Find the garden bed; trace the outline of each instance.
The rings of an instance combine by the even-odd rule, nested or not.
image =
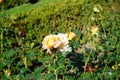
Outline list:
[[[38,5],[30,10],[22,11],[22,7],[23,8],[27,6],[20,6],[17,8],[13,8],[10,12],[4,11],[6,14],[1,13],[0,21],[1,31],[0,38],[1,42],[0,55],[0,79],[3,80],[51,80],[82,80],[86,79],[95,80],[101,80],[105,79],[110,80],[114,80],[112,79],[119,80],[120,78],[120,22],[120,7],[119,9],[120,1],[118,0],[100,0],[102,1],[96,0],[95,1],[89,0],[68,0],[64,1],[48,2],[43,5]],[[70,40],[68,44],[73,51],[69,51],[63,52],[59,51],[59,48],[50,48],[51,52],[50,54],[43,46],[43,41],[46,36],[51,34],[54,35],[61,34],[65,34],[69,32],[73,32],[76,36],[71,40]],[[17,10],[21,8],[21,12],[14,12],[14,10]],[[33,6],[32,4],[29,6]]]

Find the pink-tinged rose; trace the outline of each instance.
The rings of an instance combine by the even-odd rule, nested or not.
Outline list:
[[[69,41],[68,40],[68,35],[66,34],[60,33],[56,36],[60,39],[59,40],[61,43],[59,47],[63,47],[67,45],[68,45]]]

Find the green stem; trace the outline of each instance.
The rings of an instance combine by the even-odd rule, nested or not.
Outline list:
[[[85,64],[84,71],[84,73],[87,66],[88,62],[90,58],[90,56],[92,52],[93,48],[94,50],[95,45],[93,45],[93,46],[90,51],[90,55],[89,53],[87,60]],[[96,39],[95,37],[95,39],[92,44],[94,44],[94,43]]]
[[[57,69],[54,69],[54,73],[55,73],[56,80],[58,80]],[[56,65],[57,57],[57,55],[54,60],[54,65]]]
[[[106,33],[103,23],[101,23],[104,34],[105,40],[106,38]]]
[[[3,53],[3,31],[1,27],[1,53]]]
[[[54,70],[56,78],[56,80],[58,80],[57,70],[55,68]]]

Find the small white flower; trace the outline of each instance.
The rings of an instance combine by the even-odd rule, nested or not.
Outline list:
[[[107,73],[110,75],[112,75],[112,73],[110,72]]]
[[[95,5],[93,9],[95,11],[93,12],[98,12],[102,11],[102,6],[100,5]]]
[[[67,45],[61,48],[59,48],[60,52],[72,52],[72,48],[70,47],[68,46],[70,45]]]
[[[94,12],[100,12],[100,10],[96,7],[94,7]]]

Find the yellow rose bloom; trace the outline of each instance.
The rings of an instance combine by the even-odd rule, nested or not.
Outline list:
[[[55,35],[49,34],[51,35],[46,36],[43,41],[42,44],[44,45],[42,47],[45,49],[50,49],[54,47],[58,41],[59,40],[57,36]]]
[[[94,35],[94,34],[98,35],[99,29],[97,26],[93,26],[91,30],[92,34]]]
[[[71,40],[76,36],[75,33],[71,32],[67,32],[68,36],[68,40]]]

